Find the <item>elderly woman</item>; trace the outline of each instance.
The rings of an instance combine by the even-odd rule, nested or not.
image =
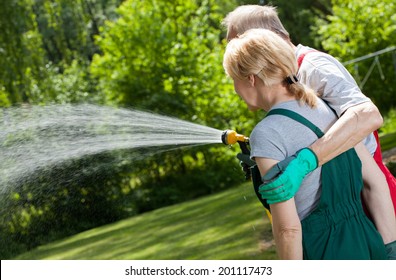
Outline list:
[[[268,113],[266,118],[257,124],[250,136],[251,156],[256,162],[263,176],[278,163],[295,154],[305,157],[315,156],[307,148],[327,131],[338,118],[334,113],[314,92],[298,82],[296,75],[298,67],[294,51],[291,45],[273,32],[265,29],[251,29],[228,43],[224,57],[223,64],[227,74],[233,79],[235,91],[244,101],[250,110],[262,109]],[[279,257],[284,259],[385,259],[386,255],[384,243],[376,228],[367,217],[362,207],[360,195],[363,186],[361,164],[353,148],[308,174],[304,179],[300,189],[294,197],[287,201],[270,204],[273,222],[273,231]],[[315,157],[306,162],[316,162]]]

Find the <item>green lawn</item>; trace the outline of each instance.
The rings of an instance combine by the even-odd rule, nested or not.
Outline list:
[[[171,260],[190,259],[194,260],[261,259],[276,259],[275,247],[272,242],[272,235],[269,222],[260,203],[256,197],[249,182],[238,187],[216,194],[188,202],[160,209],[98,228],[83,232],[71,237],[39,247],[29,252],[20,255],[15,259],[79,259],[87,260],[100,259],[109,260],[113,259],[146,260],[152,259],[161,260]]]

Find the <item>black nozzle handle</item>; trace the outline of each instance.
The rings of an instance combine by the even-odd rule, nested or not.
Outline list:
[[[238,143],[243,154],[245,154],[250,155],[250,151],[247,145],[248,143],[246,142],[238,141]]]

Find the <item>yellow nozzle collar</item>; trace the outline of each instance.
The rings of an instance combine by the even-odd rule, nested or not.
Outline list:
[[[249,142],[249,138],[232,130],[227,130],[223,132],[222,138],[222,142],[227,145],[232,145],[238,142]]]

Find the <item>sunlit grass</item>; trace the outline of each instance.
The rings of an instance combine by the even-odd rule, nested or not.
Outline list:
[[[238,187],[213,195],[192,201],[160,209],[108,225],[90,230],[65,239],[45,245],[17,257],[16,259],[101,259],[107,260],[114,259],[148,260],[152,259],[161,260],[197,259],[208,260],[239,259],[276,259],[275,249],[271,242],[270,224],[260,203],[255,195],[249,182]]]

